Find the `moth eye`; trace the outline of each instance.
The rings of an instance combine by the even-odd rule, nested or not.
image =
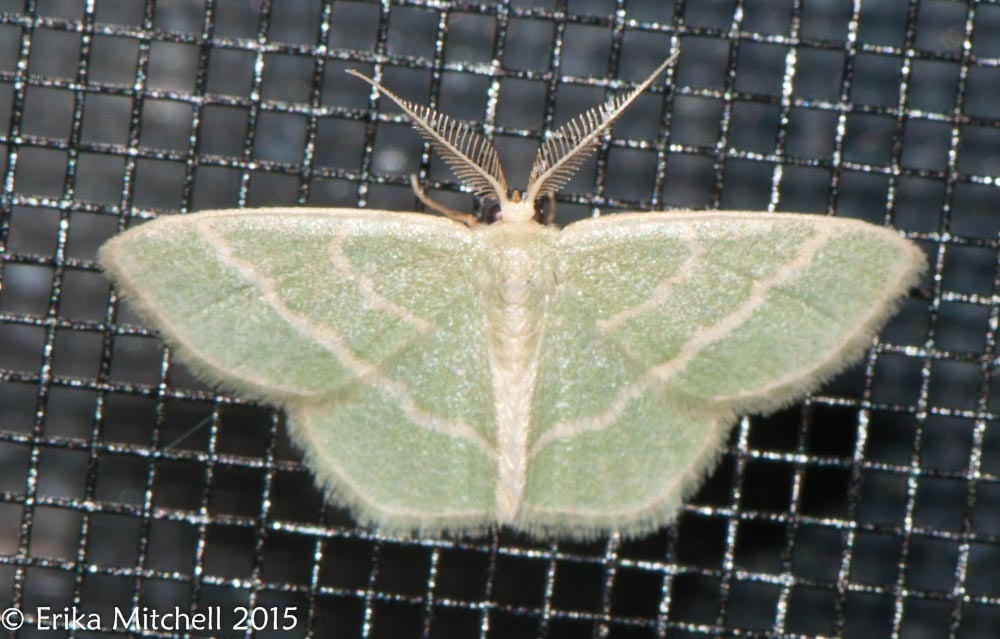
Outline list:
[[[501,208],[499,202],[491,202],[485,209],[483,215],[483,219],[486,224],[492,224],[498,221],[502,218],[501,213]]]
[[[545,222],[546,216],[544,200],[540,199],[536,201],[534,209],[533,221],[542,224]]]

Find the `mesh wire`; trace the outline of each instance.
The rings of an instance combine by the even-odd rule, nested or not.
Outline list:
[[[990,1],[608,0],[522,2],[195,0],[0,0],[0,110],[3,182],[0,201],[0,602],[28,612],[23,636],[54,636],[34,629],[36,606],[73,607],[111,617],[112,607],[197,610],[216,605],[296,606],[297,629],[244,634],[290,637],[994,637],[1000,635],[1000,438],[993,374],[997,365],[1000,96],[1000,4]],[[406,177],[413,171],[448,205],[473,211],[475,203],[389,107],[342,70],[383,71],[385,83],[403,96],[477,122],[497,141],[513,184],[523,180],[540,134],[642,77],[674,47],[682,54],[667,78],[639,100],[598,154],[560,197],[559,222],[619,209],[698,208],[793,210],[857,217],[894,226],[927,249],[932,271],[863,362],[793,409],[740,421],[720,465],[674,526],[638,540],[611,538],[588,544],[538,544],[506,532],[480,539],[406,541],[355,528],[344,512],[324,506],[275,412],[200,385],[117,299],[94,265],[96,247],[127,225],[164,213],[223,207],[308,204],[414,209]]]

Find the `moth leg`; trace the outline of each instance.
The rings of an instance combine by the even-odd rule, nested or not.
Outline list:
[[[544,226],[553,226],[555,223],[555,219],[557,204],[554,192],[548,192],[547,197],[548,207],[544,214]]]
[[[450,219],[464,224],[470,227],[478,223],[474,215],[456,211],[439,204],[431,200],[422,189],[415,174],[411,174],[411,186],[417,198],[424,206],[441,214]]]

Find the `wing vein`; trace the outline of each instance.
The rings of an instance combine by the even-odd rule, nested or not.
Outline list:
[[[801,245],[795,256],[770,276],[755,283],[747,300],[732,312],[710,327],[700,331],[684,344],[675,356],[661,363],[652,366],[634,382],[621,389],[605,410],[594,415],[564,421],[556,424],[539,436],[532,449],[532,457],[552,441],[574,437],[584,432],[603,430],[613,425],[625,411],[629,403],[640,396],[651,386],[668,382],[682,372],[692,360],[708,347],[723,338],[751,318],[755,310],[764,305],[767,292],[804,271],[835,232],[831,226],[814,226],[816,233]]]
[[[371,279],[363,276],[356,271],[353,264],[344,251],[343,244],[346,238],[342,233],[338,233],[330,243],[328,251],[333,267],[346,278],[356,283],[362,294],[365,305],[369,308],[384,311],[404,322],[409,324],[422,334],[427,332],[433,327],[428,321],[416,316],[407,309],[392,302],[376,292]]]
[[[705,251],[705,247],[694,237],[691,242],[692,250],[677,272],[663,280],[650,295],[647,299],[633,306],[623,310],[606,319],[597,322],[597,328],[603,334],[610,333],[631,320],[653,310],[666,302],[677,285],[683,282],[687,279]]]
[[[481,513],[477,510],[440,509],[433,512],[387,504],[371,496],[365,489],[363,483],[353,478],[336,457],[328,452],[328,447],[317,434],[316,429],[311,426],[309,419],[315,419],[313,413],[326,408],[324,404],[319,403],[299,408],[294,414],[297,419],[293,419],[293,424],[307,441],[308,445],[304,447],[310,457],[322,457],[322,467],[331,469],[337,483],[342,485],[334,488],[347,488],[354,498],[364,503],[369,510],[401,517],[447,517],[474,516]]]
[[[200,227],[204,238],[215,250],[224,264],[240,273],[242,277],[255,285],[263,301],[275,311],[281,318],[336,358],[341,365],[360,380],[371,384],[380,391],[397,402],[399,408],[413,423],[428,429],[472,442],[492,457],[496,454],[491,445],[474,429],[460,420],[450,420],[430,413],[420,407],[413,398],[405,384],[385,376],[378,365],[361,359],[345,343],[343,337],[326,327],[316,325],[305,316],[288,307],[281,298],[277,286],[272,279],[262,274],[249,262],[237,256],[226,240],[212,229],[210,223]]]

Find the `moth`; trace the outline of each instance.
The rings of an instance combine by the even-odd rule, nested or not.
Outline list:
[[[716,462],[737,416],[786,407],[859,358],[926,267],[922,251],[890,229],[836,217],[756,212],[623,213],[579,221],[560,230],[536,220],[535,205],[564,186],[617,118],[664,71],[669,59],[631,92],[574,118],[542,141],[525,190],[509,192],[495,147],[469,125],[405,100],[355,72],[399,107],[473,194],[500,203],[495,224],[433,204],[414,182],[418,198],[446,215],[332,208],[224,210],[163,217],[123,233],[101,247],[100,264],[129,302],[195,372],[217,385],[284,409],[290,432],[331,503],[348,506],[359,521],[399,534],[473,534],[503,525],[535,535],[586,538],[612,531],[634,536],[669,523]]]

